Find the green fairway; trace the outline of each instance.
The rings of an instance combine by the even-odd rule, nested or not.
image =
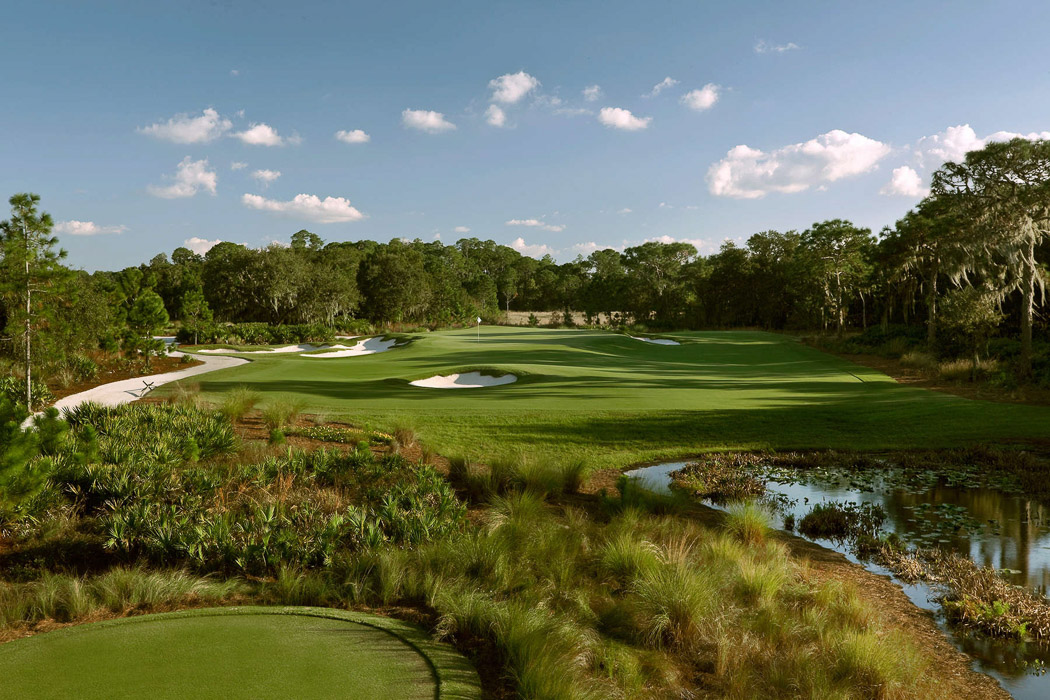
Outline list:
[[[401,622],[372,616],[315,608],[229,608],[145,616],[79,626],[0,645],[0,697],[5,698],[298,698],[358,698],[400,700],[479,698],[476,675],[461,656],[430,640],[419,630]]]
[[[877,448],[953,446],[985,442],[1024,441],[1050,438],[1050,408],[978,402],[898,384],[886,375],[805,346],[790,337],[758,332],[693,332],[672,334],[682,346],[655,345],[617,334],[600,331],[483,327],[479,344],[475,329],[426,333],[407,346],[376,355],[338,359],[309,359],[297,355],[251,356],[253,363],[196,378],[207,398],[217,401],[219,393],[244,384],[267,398],[278,396],[302,400],[307,410],[387,428],[398,423],[412,427],[429,444],[448,453],[491,454],[505,449],[536,448],[588,455],[598,464],[621,465],[634,461],[684,455],[712,448]],[[410,380],[476,368],[517,373],[521,380],[505,386],[454,390],[427,389],[409,386]]]

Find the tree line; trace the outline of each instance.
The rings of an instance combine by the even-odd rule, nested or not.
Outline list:
[[[930,194],[896,223],[876,234],[841,218],[819,222],[802,231],[763,231],[738,244],[727,240],[715,254],[701,255],[691,244],[650,242],[620,250],[606,248],[561,264],[548,255],[538,260],[487,239],[465,238],[452,244],[401,240],[327,243],[306,229],[292,235],[290,244],[257,249],[223,241],[201,255],[183,247],[138,266],[89,274],[67,268],[51,234],[51,217],[37,211],[39,196],[23,194],[11,198],[12,218],[1,223],[0,322],[5,331],[0,353],[20,366],[22,375],[96,348],[147,354],[155,347],[149,333],[173,320],[194,337],[224,323],[311,324],[340,330],[365,321],[377,327],[410,324],[438,327],[472,322],[477,316],[494,323],[507,311],[577,312],[589,326],[642,324],[651,329],[710,328],[819,329],[838,333],[892,325],[921,331],[930,350],[977,352],[992,335],[1017,339],[1017,375],[1030,379],[1034,363],[1045,355],[1046,318],[1041,315],[1050,258],[1050,142],[1017,139],[969,153],[962,162],[945,164],[934,175]]]

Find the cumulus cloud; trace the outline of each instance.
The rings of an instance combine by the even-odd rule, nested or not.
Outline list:
[[[288,143],[298,143],[300,139],[296,136],[285,138],[281,137],[275,129],[269,125],[264,123],[253,123],[247,130],[231,134],[247,145],[257,145],[270,147],[277,146],[282,146]]]
[[[721,86],[709,82],[700,89],[695,89],[682,96],[681,103],[696,111],[706,111],[715,105],[719,99],[721,90]]]
[[[248,163],[244,162],[235,161],[230,164],[230,169],[235,171],[244,169],[248,167]]]
[[[402,121],[404,126],[430,133],[438,133],[456,129],[455,125],[446,119],[443,113],[434,111],[406,109],[402,111]]]
[[[769,43],[761,39],[754,45],[754,51],[759,54],[774,53],[779,54],[794,50],[802,48],[793,42],[789,42],[785,44],[778,45]]]
[[[486,114],[486,120],[489,125],[497,127],[503,127],[506,123],[506,113],[500,106],[493,104],[488,107]]]
[[[281,175],[280,171],[264,169],[260,169],[252,172],[251,177],[255,179],[265,186],[267,186],[278,179]]]
[[[289,201],[272,200],[258,195],[245,193],[242,198],[242,203],[250,208],[277,213],[320,224],[358,221],[364,218],[364,214],[351,205],[347,199],[340,197],[327,197],[322,199],[315,195],[301,194]]]
[[[210,142],[224,135],[232,126],[232,122],[228,119],[221,117],[217,111],[211,108],[203,109],[201,116],[193,116],[183,113],[178,114],[164,122],[160,122],[138,129],[139,133],[175,143],[186,144],[205,143]]]
[[[540,83],[536,78],[523,71],[512,74],[505,74],[490,81],[488,86],[493,90],[492,101],[507,104],[517,103],[538,87]]]
[[[456,226],[453,230],[457,233],[468,233],[472,230],[469,227],[465,226]]]
[[[679,81],[668,76],[666,77],[660,82],[653,86],[650,92],[642,96],[651,98],[658,96],[663,91],[678,84]]]
[[[221,239],[209,240],[198,237],[192,237],[184,241],[184,246],[193,252],[199,255],[205,255],[209,250],[223,241]]]
[[[890,181],[880,190],[880,195],[889,196],[925,197],[929,192],[929,188],[924,188],[920,174],[908,166],[901,166],[893,170]]]
[[[350,144],[368,143],[371,139],[370,135],[359,129],[355,129],[353,130],[340,130],[335,133],[335,138],[340,141]]]
[[[582,95],[585,100],[589,102],[594,102],[601,98],[603,94],[601,87],[596,84],[585,87],[582,92]]]
[[[605,107],[600,110],[598,120],[605,126],[618,129],[631,131],[642,130],[647,128],[652,119],[651,117],[637,117],[628,110],[621,108]]]
[[[522,237],[518,237],[509,246],[524,255],[535,258],[541,258],[546,255],[554,256],[558,251],[545,244],[527,244]]]
[[[935,168],[946,162],[962,162],[967,152],[980,149],[989,143],[1007,141],[1018,137],[1033,140],[1050,138],[1050,132],[1034,132],[1026,134],[1006,131],[997,131],[985,137],[978,137],[974,129],[968,123],[949,127],[943,131],[920,139],[916,147],[916,154],[919,164],[925,167]]]
[[[664,244],[681,243],[686,243],[691,245],[699,251],[705,246],[705,242],[701,239],[679,238],[675,238],[668,235],[663,235],[656,238],[648,238],[643,241],[644,243],[655,242]]]
[[[172,184],[165,186],[157,186],[151,185],[146,189],[155,196],[167,199],[186,198],[194,196],[202,189],[207,191],[214,195],[217,187],[217,173],[209,168],[208,159],[193,161],[190,156],[186,156],[177,166]]]
[[[617,213],[622,215],[629,214],[633,212],[634,211],[630,208],[625,207],[625,208],[620,209]]]
[[[808,141],[790,145],[768,152],[739,145],[730,150],[725,158],[713,164],[708,170],[707,179],[709,190],[713,195],[749,199],[760,198],[771,192],[794,193],[841,179],[871,171],[891,150],[888,145],[857,133],[833,130]]]
[[[519,226],[530,227],[555,232],[559,232],[565,229],[564,225],[549,224],[539,219],[531,218],[529,219],[512,219],[505,222],[505,225],[512,226]]]
[[[126,226],[122,225],[104,226],[100,226],[90,221],[69,220],[56,223],[53,230],[57,233],[78,236],[90,236],[104,234],[118,234],[127,230]]]

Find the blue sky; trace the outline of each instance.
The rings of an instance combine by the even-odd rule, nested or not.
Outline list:
[[[306,227],[328,240],[487,237],[537,256],[549,251],[563,261],[598,247],[631,245],[650,239],[689,240],[711,254],[725,238],[742,239],[759,230],[800,228],[838,216],[878,230],[916,203],[938,164],[997,137],[1043,136],[1050,127],[1050,4],[1041,2],[541,2],[359,3],[273,2],[77,3],[6,2],[0,48],[0,194],[36,191],[56,220],[71,263],[88,269],[120,268],[189,243],[200,250],[218,239],[261,246]]]

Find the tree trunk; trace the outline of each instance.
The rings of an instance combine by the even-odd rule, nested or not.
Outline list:
[[[26,408],[32,414],[32,384],[31,361],[31,313],[32,309],[31,302],[31,294],[32,290],[30,276],[30,268],[29,255],[30,251],[29,232],[24,222],[23,225],[23,232],[25,251],[25,282],[26,286],[25,319],[25,367],[26,389]]]
[[[1035,243],[1034,238],[1029,241],[1026,259],[1024,261],[1024,274],[1022,286],[1021,332],[1020,375],[1023,380],[1030,379],[1032,370],[1033,336],[1033,320],[1035,293],[1036,268],[1035,255]]]
[[[937,291],[938,268],[934,267],[927,286],[927,310],[928,318],[927,323],[928,327],[927,332],[927,344],[930,349],[934,348],[936,341]]]

